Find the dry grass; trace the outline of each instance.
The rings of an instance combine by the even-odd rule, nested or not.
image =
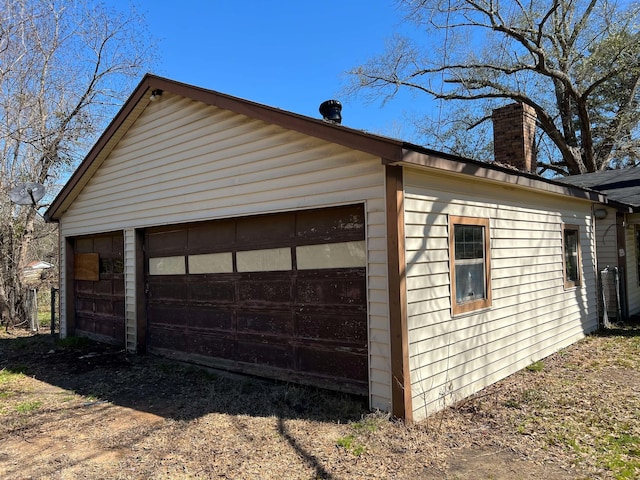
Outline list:
[[[406,425],[378,412],[367,412],[361,399],[315,389],[218,374],[149,356],[128,356],[116,349],[88,343],[64,346],[54,345],[48,336],[0,336],[0,470],[5,478],[117,478],[192,479],[198,478],[297,479],[408,478],[439,479],[631,479],[640,477],[640,329],[619,329],[607,335],[594,335],[488,388],[477,395],[418,424]]]

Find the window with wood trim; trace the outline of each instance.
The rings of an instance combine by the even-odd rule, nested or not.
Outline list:
[[[455,315],[491,306],[490,264],[490,224],[488,218],[480,218],[449,216],[449,236],[450,266],[452,290],[452,312]]]
[[[564,282],[565,288],[572,288],[581,285],[581,265],[580,238],[579,226],[575,225],[563,225],[563,245],[564,267]]]

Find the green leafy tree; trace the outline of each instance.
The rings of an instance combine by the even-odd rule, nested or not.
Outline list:
[[[531,105],[537,113],[539,132],[539,173],[570,175],[638,164],[640,157],[640,4],[605,0],[531,0],[527,2],[511,0],[404,0],[398,3],[408,12],[407,20],[417,27],[416,33],[394,37],[384,53],[351,70],[350,92],[388,99],[404,88],[428,94],[450,106],[446,116],[436,119],[432,116],[421,128],[431,146],[486,160],[488,149],[472,137],[477,129],[486,124],[492,108],[514,101]]]
[[[25,320],[25,299],[21,272],[37,250],[33,244],[44,227],[38,226],[36,220],[41,204],[19,206],[10,201],[9,194],[20,182],[34,182],[45,185],[52,195],[64,175],[72,168],[130,91],[134,82],[153,60],[152,50],[142,17],[133,10],[119,12],[90,0],[0,0],[0,315],[7,325]]]

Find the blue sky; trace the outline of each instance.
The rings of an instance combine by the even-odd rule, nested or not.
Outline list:
[[[429,100],[426,96],[413,98],[408,92],[382,106],[382,101],[367,103],[361,98],[345,98],[341,91],[347,82],[345,72],[384,50],[385,40],[407,25],[394,0],[326,0],[322,1],[266,0],[171,0],[132,0],[145,17],[151,33],[158,41],[159,64],[153,73],[180,81],[313,117],[319,117],[318,106],[324,100],[336,98],[343,103],[343,124],[350,127],[409,140],[412,129],[405,120],[405,115],[427,107]],[[128,0],[115,0],[117,4],[125,8]]]

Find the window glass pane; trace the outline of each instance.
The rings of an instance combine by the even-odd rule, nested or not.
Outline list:
[[[233,273],[232,252],[224,252],[222,253],[196,255],[191,255],[188,257],[189,273],[194,274],[221,273]]]
[[[461,304],[466,302],[485,298],[485,286],[484,261],[471,263],[463,262],[456,262],[455,268],[456,290],[456,303]]]
[[[291,249],[287,247],[283,248],[279,248],[259,250],[243,251],[239,251],[236,255],[238,272],[278,271],[282,271],[291,270],[292,266],[291,257]]]
[[[565,238],[565,258],[566,278],[570,281],[578,281],[578,232],[574,230],[565,230],[564,234]]]
[[[170,257],[158,257],[149,259],[149,275],[177,275],[186,273],[185,262],[185,256],[172,256]]]
[[[483,233],[484,227],[480,226],[466,225],[454,225],[455,235],[455,259],[478,259],[484,257],[484,237]]]
[[[365,241],[348,242],[325,244],[309,245],[297,247],[296,252],[297,267],[299,270],[331,268],[343,268],[366,267],[366,256]]]

